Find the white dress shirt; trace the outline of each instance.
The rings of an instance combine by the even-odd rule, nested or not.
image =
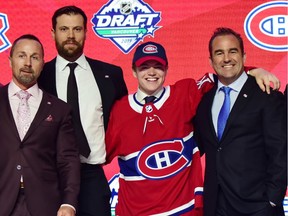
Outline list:
[[[80,155],[80,159],[82,163],[95,164],[104,164],[106,155],[105,146],[105,132],[103,118],[103,110],[101,97],[100,92],[91,68],[83,53],[75,62],[79,64],[75,69],[75,75],[78,89],[80,118],[82,123],[82,126],[91,150],[91,152],[88,158],[86,158]],[[56,59],[56,87],[57,93],[59,98],[66,102],[67,102],[67,86],[68,78],[70,71],[69,67],[66,65],[70,62],[58,55]]]
[[[28,89],[26,91],[30,93],[31,95],[28,101],[29,106],[30,110],[31,122],[32,122],[39,108],[43,95],[43,93],[41,89],[39,89],[38,84],[36,84],[34,85]],[[16,118],[17,120],[17,111],[19,104],[20,100],[16,94],[18,92],[21,90],[12,80],[9,84],[8,89],[8,96],[10,105],[15,122],[17,123]]]
[[[218,88],[217,88],[213,102],[212,109],[212,117],[215,131],[216,131],[217,134],[217,126],[218,116],[221,108],[224,101],[224,92],[219,90],[221,89],[220,88],[224,86],[218,79]],[[230,112],[237,98],[239,93],[247,79],[248,79],[248,75],[244,72],[243,72],[240,77],[228,86],[229,87],[232,89],[230,93]]]

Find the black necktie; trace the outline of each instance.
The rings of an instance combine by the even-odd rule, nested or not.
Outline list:
[[[76,63],[69,63],[68,65],[70,69],[70,72],[68,80],[67,91],[67,103],[71,105],[73,109],[73,124],[76,136],[76,137],[79,147],[80,154],[87,158],[88,158],[89,155],[91,150],[90,149],[86,136],[83,130],[81,121],[80,116],[79,108],[78,95],[78,90],[75,76],[74,71],[78,64]]]
[[[143,99],[145,100],[145,104],[148,103],[152,102],[157,98],[154,96],[147,96]]]

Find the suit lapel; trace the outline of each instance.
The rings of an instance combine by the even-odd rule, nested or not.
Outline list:
[[[43,97],[38,110],[30,126],[28,131],[23,139],[24,142],[37,128],[38,128],[39,124],[47,118],[48,118],[50,113],[49,112],[53,104],[51,100],[51,95],[50,97],[47,93],[43,92]]]
[[[44,65],[43,71],[39,78],[38,82],[41,88],[43,86],[44,89],[46,89],[46,91],[57,97],[58,97],[57,91],[56,88],[56,58],[54,58],[54,59]]]
[[[226,126],[223,133],[222,139],[225,139],[226,134],[228,134],[232,122],[237,121],[237,118],[242,111],[246,106],[246,105],[249,101],[254,91],[255,92],[254,88],[257,88],[257,86],[252,83],[255,83],[255,79],[251,77],[248,77],[248,78],[241,90],[235,102],[227,120]]]
[[[102,102],[104,122],[105,128],[107,127],[108,118],[110,109],[109,107],[110,107],[115,99],[115,87],[113,83],[112,79],[110,76],[110,74],[106,73],[106,69],[105,68],[104,69],[102,64],[95,60],[89,59],[91,58],[86,57],[87,60],[90,65],[91,68],[100,92]]]
[[[204,96],[207,97],[207,104],[204,106],[206,110],[207,117],[207,121],[209,125],[209,131],[211,131],[211,133],[206,133],[211,135],[212,137],[213,135],[213,139],[218,140],[216,132],[214,127],[212,115],[212,107],[215,95],[217,89],[217,85],[213,85],[215,86]],[[217,143],[216,141],[215,143]]]
[[[3,98],[3,101],[1,101],[0,109],[1,117],[2,115],[1,120],[2,124],[3,124],[7,125],[4,127],[11,129],[12,133],[14,133],[16,137],[17,135],[19,138],[20,139],[17,128],[10,105],[8,97],[8,83],[6,86],[2,87],[1,95],[0,97]]]

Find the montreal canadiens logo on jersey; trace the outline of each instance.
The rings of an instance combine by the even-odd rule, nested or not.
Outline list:
[[[253,9],[247,16],[244,23],[244,27],[245,33],[250,42],[256,46],[262,49],[270,51],[279,52],[284,52],[288,51],[288,46],[287,42],[288,38],[288,17],[287,13],[288,7],[288,1],[272,1],[260,5]]]
[[[97,12],[93,16],[91,21],[93,25],[93,29],[96,35],[104,39],[108,39],[114,43],[122,52],[126,54],[130,52],[135,46],[147,36],[151,36],[154,37],[154,33],[162,26],[157,26],[161,19],[161,12],[156,12],[147,4],[143,1],[139,0],[111,0],[106,4]]]
[[[146,178],[151,179],[161,179],[170,177],[176,174],[185,168],[191,163],[192,159],[192,146],[190,142],[185,142],[181,139],[174,139],[176,140],[163,141],[151,144],[145,147],[138,155],[136,162],[137,172]]]

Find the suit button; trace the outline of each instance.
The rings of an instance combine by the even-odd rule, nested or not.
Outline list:
[[[21,165],[17,165],[16,169],[17,167],[17,170],[21,170],[22,166],[21,168]]]
[[[216,150],[219,152],[223,149],[220,147]]]

